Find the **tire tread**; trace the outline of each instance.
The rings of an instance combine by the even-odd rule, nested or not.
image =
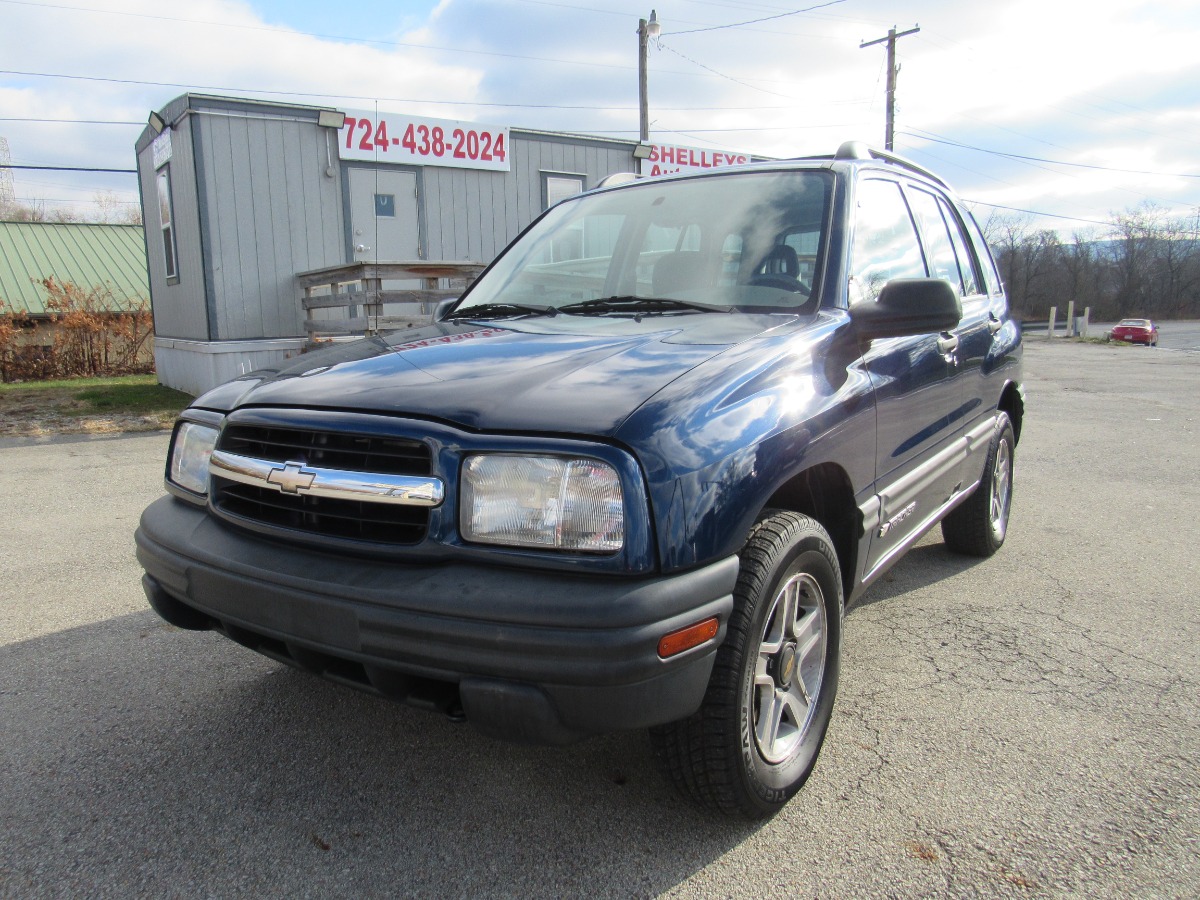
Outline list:
[[[700,709],[688,718],[650,729],[654,758],[661,772],[682,794],[694,802],[726,814],[757,819],[776,811],[750,802],[741,784],[741,761],[737,738],[739,668],[748,642],[754,640],[749,631],[753,617],[753,598],[762,596],[771,577],[773,561],[791,545],[813,536],[838,577],[838,602],[841,606],[840,571],[830,538],[823,527],[810,517],[787,511],[770,512],[754,526],[740,554],[741,566],[734,594],[734,609],[727,626],[725,641],[718,650],[709,685]]]

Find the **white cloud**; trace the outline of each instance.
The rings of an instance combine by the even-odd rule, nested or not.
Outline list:
[[[658,8],[664,49],[651,49],[651,131],[666,140],[781,156],[831,152],[848,137],[882,143],[884,47],[858,44],[920,22],[921,34],[899,40],[898,129],[989,149],[1122,168],[1186,173],[1200,145],[1200,72],[1192,49],[1200,38],[1200,12],[1183,0],[1012,0],[987,4],[916,0],[902,11],[882,0],[862,0],[748,27],[681,35],[692,28],[755,17],[749,7],[682,1]],[[414,113],[556,130],[604,131],[632,138],[637,129],[636,21],[648,12],[640,0],[529,2],[525,0],[447,0],[415,2],[360,0],[351,24],[317,0],[197,0],[186,5],[150,0],[106,0],[107,14],[6,4],[0,54],[7,69],[179,84],[252,96],[250,87],[296,92],[292,100],[356,107],[371,105],[371,99],[324,100],[300,93],[360,95]],[[1197,179],[1155,179],[1120,173],[1059,174],[983,153],[934,144],[904,134],[897,147],[948,175],[965,195],[1068,215],[1123,208],[1146,196],[1180,206],[1200,205]],[[142,120],[186,88],[179,87],[0,76],[0,106],[6,117]],[[0,123],[17,160],[43,165],[132,166],[137,127]],[[129,176],[66,178],[17,172],[18,186],[55,184],[86,199],[103,187],[135,196]],[[319,38],[268,24],[302,20],[310,30],[341,35],[378,20],[369,42]],[[387,45],[383,38],[431,49]]]

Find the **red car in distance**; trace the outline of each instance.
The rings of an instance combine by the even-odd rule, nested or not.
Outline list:
[[[1109,336],[1111,341],[1117,341],[1144,344],[1150,347],[1156,346],[1158,342],[1158,329],[1152,320],[1131,318],[1120,321],[1112,330]]]

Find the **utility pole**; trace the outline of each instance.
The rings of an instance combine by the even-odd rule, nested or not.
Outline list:
[[[639,48],[639,100],[640,120],[639,139],[640,143],[647,143],[649,138],[648,77],[648,45],[649,39],[658,37],[661,31],[661,27],[656,16],[656,12],[652,9],[649,20],[640,19],[638,28]]]
[[[887,72],[885,149],[891,152],[894,148],[895,97],[898,68],[896,61],[896,42],[898,38],[918,33],[921,29],[918,25],[906,31],[898,33],[893,25],[886,37],[866,42],[860,43],[860,49],[886,42],[887,46]]]

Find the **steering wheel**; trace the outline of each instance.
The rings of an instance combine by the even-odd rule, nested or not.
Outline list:
[[[811,295],[811,288],[799,279],[783,273],[766,273],[752,276],[749,281],[749,285],[776,288],[791,292],[801,292],[807,295]]]

